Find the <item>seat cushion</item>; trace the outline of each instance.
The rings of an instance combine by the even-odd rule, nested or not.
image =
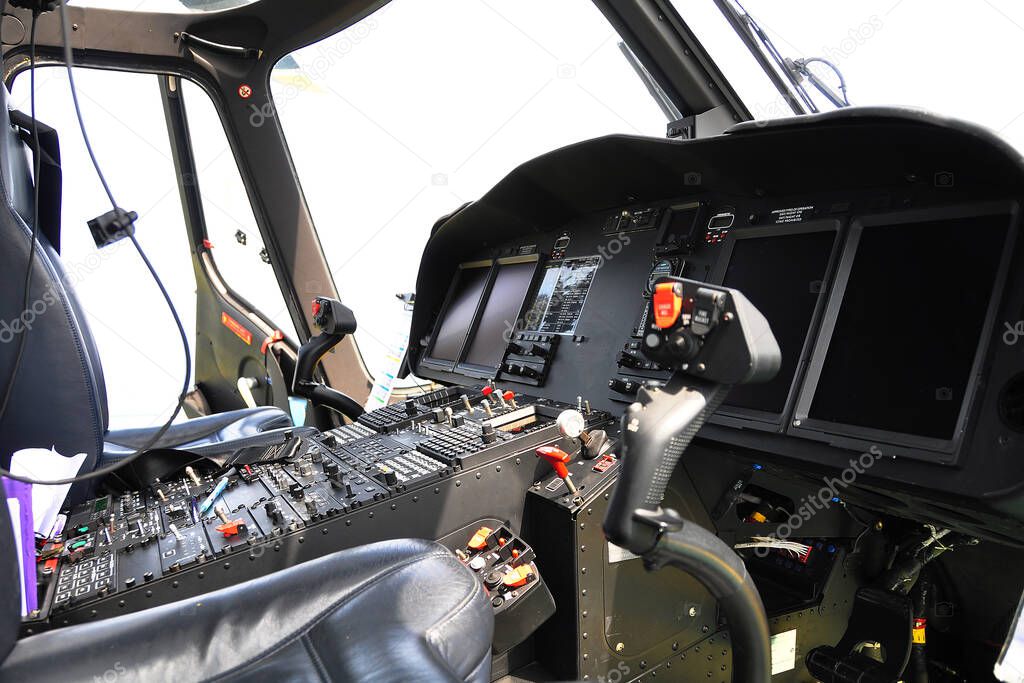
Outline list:
[[[288,414],[276,407],[258,407],[232,411],[196,418],[172,425],[152,448],[167,448],[186,449],[248,437],[268,430],[291,427],[292,422]],[[103,460],[108,461],[128,455],[146,444],[159,427],[150,428],[113,430],[107,432],[104,438]]]
[[[59,629],[20,640],[0,669],[1,681],[102,680],[109,670],[118,682],[171,680],[268,681],[364,681],[404,683],[414,681],[488,682],[494,614],[483,590],[471,571],[439,544],[415,539],[383,542],[343,551],[258,579],[192,599],[102,621]]]

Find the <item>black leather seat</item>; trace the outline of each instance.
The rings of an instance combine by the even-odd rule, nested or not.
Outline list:
[[[290,417],[278,408],[271,406],[231,411],[197,418],[173,425],[152,447],[185,449],[244,438],[260,432],[293,426]],[[104,464],[129,454],[146,444],[154,432],[152,428],[107,431],[104,440],[103,458]]]
[[[20,613],[19,580],[7,507],[0,505],[0,585],[7,586],[0,597],[0,681],[115,681],[119,683],[161,681],[363,681],[405,683],[412,681],[486,683],[490,676],[490,647],[493,631],[493,610],[473,573],[437,543],[415,540],[387,541],[340,552],[271,575],[195,598],[93,623],[67,627],[15,641]]]
[[[441,545],[419,540],[389,541],[344,551],[201,597],[88,624],[68,627],[18,640],[20,602],[17,557],[7,506],[0,505],[0,644],[0,681],[168,681],[221,680],[406,682],[416,680],[486,683],[489,679],[493,610],[475,576]],[[64,453],[88,452],[87,468],[96,465],[106,444],[111,457],[146,442],[151,430],[107,431],[107,410],[99,356],[51,240],[40,232],[30,301],[47,301],[47,309],[35,316],[9,409],[0,427],[0,452],[8,459],[15,448],[53,445]],[[28,254],[33,185],[24,156],[25,146],[7,120],[6,89],[0,88],[0,168],[5,206],[0,207],[0,321],[12,321],[21,315],[21,291]],[[171,428],[160,446],[195,446],[291,424],[285,412],[272,408],[259,408],[196,419]],[[0,343],[0,374],[10,372],[17,343]]]
[[[30,327],[21,367],[6,412],[0,424],[0,464],[7,468],[12,453],[20,448],[52,446],[65,455],[86,452],[84,472],[97,468],[102,458],[123,455],[133,445],[143,445],[157,428],[108,432],[109,418],[100,356],[86,319],[59,257],[59,186],[41,214],[29,309],[23,312],[23,287],[30,246],[30,227],[33,209],[33,182],[30,163],[31,151],[23,139],[27,126],[13,127],[9,119],[6,87],[0,87],[0,172],[3,204],[0,210],[0,392],[13,367],[20,327]],[[260,431],[292,425],[289,415],[276,408],[258,408],[235,411],[176,425],[165,435],[160,447],[196,446],[254,434]],[[86,497],[89,487],[81,483],[71,490],[72,501]],[[55,216],[51,225],[42,219]],[[71,227],[86,230],[84,224]]]

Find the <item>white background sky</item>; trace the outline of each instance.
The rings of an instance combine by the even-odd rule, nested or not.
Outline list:
[[[413,290],[420,252],[434,219],[479,196],[520,162],[559,146],[606,133],[664,135],[665,120],[620,54],[615,33],[588,0],[397,0],[364,22],[294,55],[300,69],[279,70],[272,85],[282,125],[342,298],[360,318],[357,340],[371,369],[376,369],[409,323],[394,293]],[[784,0],[748,0],[745,4],[787,57],[827,56],[844,72],[853,104],[909,104],[984,124],[1024,150],[1024,98],[1016,74],[1024,65],[1024,5],[1010,0],[822,0],[812,3]],[[118,246],[97,254],[84,223],[109,208],[87,162],[70,107],[66,81],[58,70],[46,69],[38,76],[38,117],[60,131],[65,171],[64,256],[81,275],[77,286],[101,345],[114,427],[160,423],[170,411],[181,380],[181,353],[169,318],[131,248]],[[194,283],[155,76],[86,72],[77,78],[90,135],[119,203],[140,213],[138,236],[170,288],[189,329],[194,329]],[[231,283],[288,331],[290,326],[269,267],[258,258],[262,244],[222,129],[206,96],[189,83],[186,96],[210,231],[218,263]],[[773,89],[709,0],[676,0],[676,5],[757,117],[786,115]],[[28,112],[28,76],[16,81],[13,105]],[[256,111],[252,125],[277,125]],[[232,236],[241,228],[249,238],[244,248]],[[143,6],[175,6],[174,0],[160,0]]]

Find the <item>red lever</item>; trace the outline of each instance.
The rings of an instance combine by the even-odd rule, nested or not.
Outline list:
[[[481,389],[481,393],[486,397],[489,397],[494,391],[494,387],[487,385],[489,386],[485,386]]]
[[[507,401],[512,401],[515,397],[514,391],[508,390],[503,393],[503,398]]]
[[[575,486],[572,482],[566,464],[571,461],[571,456],[562,450],[554,446],[543,446],[536,449],[536,455],[544,459],[551,464],[557,475],[566,482],[567,487],[574,495],[578,492]]]

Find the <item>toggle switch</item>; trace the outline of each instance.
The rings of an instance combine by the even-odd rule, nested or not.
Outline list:
[[[284,514],[278,502],[273,500],[270,500],[264,506],[264,510],[273,524],[281,524],[284,520]]]
[[[495,442],[497,438],[493,424],[485,423],[481,426],[481,438],[485,444],[491,444]]]

